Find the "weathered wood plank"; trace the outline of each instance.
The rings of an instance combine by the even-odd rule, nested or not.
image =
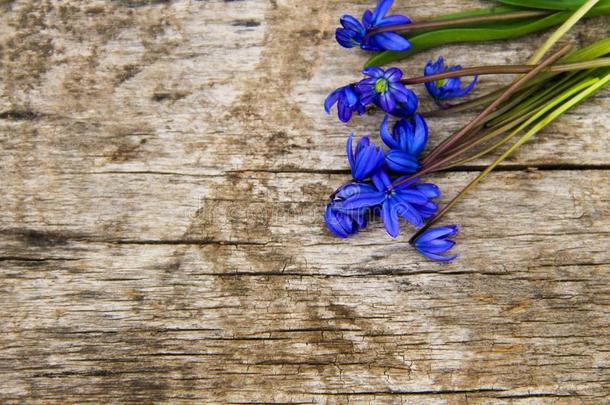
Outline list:
[[[336,240],[325,231],[321,219],[325,197],[347,178],[343,146],[349,127],[361,133],[374,131],[380,116],[358,117],[348,128],[322,112],[324,95],[338,84],[353,80],[366,56],[338,48],[331,40],[338,16],[347,11],[358,14],[373,3],[366,1],[138,1],[88,2],[0,1],[0,163],[4,195],[0,207],[0,403],[392,403],[597,404],[610,400],[609,354],[610,188],[607,91],[568,115],[486,181],[446,219],[464,226],[458,240],[461,259],[447,266],[425,261],[408,247],[404,236],[392,242],[378,223],[349,241]],[[476,47],[456,46],[442,52],[455,64],[521,62],[541,38],[533,35],[525,39]],[[427,1],[397,4],[396,10],[417,19],[485,4],[475,0]],[[589,20],[566,39],[584,45],[607,34],[608,18]],[[433,176],[449,199],[477,173],[458,172]],[[435,142],[468,119],[464,116],[430,120]],[[435,50],[403,64],[415,75]],[[497,86],[508,78],[485,78],[480,91]]]
[[[239,184],[219,190],[230,199],[210,199],[193,216],[190,230],[177,238],[160,222],[157,237],[140,230],[141,238],[122,241],[111,234],[56,232],[40,233],[4,228],[0,238],[5,253],[2,304],[6,312],[0,355],[8,361],[19,359],[20,366],[2,369],[7,386],[0,391],[7,400],[35,396],[59,400],[68,393],[75,400],[90,398],[101,401],[149,399],[170,400],[175,396],[218,402],[346,402],[349,398],[358,402],[431,401],[477,402],[545,398],[597,403],[607,394],[608,292],[605,276],[610,268],[608,199],[596,187],[608,181],[607,171],[569,172],[500,173],[478,191],[476,200],[466,201],[461,208],[464,233],[459,239],[463,257],[449,267],[425,261],[406,246],[404,239],[390,243],[377,226],[348,242],[338,242],[321,229],[319,206],[315,215],[307,212],[324,191],[322,175],[309,175],[300,188],[321,191],[282,194],[304,181],[302,175],[256,173],[243,180],[266,197],[243,205]],[[452,174],[447,181],[456,187],[471,174]],[[164,190],[163,176],[147,186],[152,193]],[[532,227],[531,212],[541,213],[537,228]],[[182,208],[176,204],[172,218],[179,218]],[[505,201],[518,202],[512,210],[503,206]],[[265,187],[257,176],[269,181]]]
[[[0,98],[0,110],[6,118],[2,123],[2,133],[22,135],[2,140],[8,166],[19,165],[19,159],[34,159],[78,171],[92,165],[110,170],[188,171],[207,174],[227,170],[335,170],[345,167],[342,146],[349,129],[332,117],[325,116],[321,107],[324,96],[337,85],[354,79],[365,54],[339,48],[331,39],[337,16],[347,9],[358,11],[369,5],[348,6],[343,2],[314,2],[300,8],[289,2],[274,6],[262,1],[237,2],[177,2],[165,6],[126,8],[119,2],[100,8],[69,2],[64,8],[17,2],[5,13],[5,49],[25,42],[13,52],[6,52],[2,66],[3,88]],[[545,164],[608,165],[607,91],[545,132],[534,147],[526,149],[508,163],[534,165]],[[538,35],[521,40],[477,47],[476,63],[521,62],[539,39]],[[569,38],[584,45],[604,36],[609,19],[590,20]],[[466,122],[467,116],[430,120],[435,142]],[[421,7],[402,7],[415,18],[481,3],[473,1],[460,1],[448,8],[432,7],[432,0]],[[379,115],[355,119],[351,128],[360,133],[377,131]],[[470,47],[458,46],[447,49],[455,63],[472,64]],[[418,74],[426,59],[439,52],[433,51],[409,61],[410,71]],[[480,89],[493,88],[508,78],[485,77]],[[49,46],[40,50],[36,44],[47,41]],[[66,25],[76,25],[75,33],[66,30]],[[53,158],[56,153],[69,154],[63,158]]]

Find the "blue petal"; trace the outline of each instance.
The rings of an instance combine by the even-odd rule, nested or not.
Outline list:
[[[369,92],[362,92],[361,95],[360,101],[363,105],[367,105],[372,103],[376,101],[378,97],[378,93],[371,91]]]
[[[446,252],[455,246],[456,243],[453,241],[445,239],[437,239],[427,242],[422,246],[420,245],[421,248],[427,252],[437,254]]]
[[[363,41],[354,32],[341,28],[337,28],[335,34],[336,41],[343,47],[348,48],[352,48],[360,44]]]
[[[356,157],[367,147],[370,145],[370,140],[368,136],[363,136],[358,142],[356,148],[356,152],[355,150]]]
[[[368,211],[363,211],[365,212],[354,214],[352,218],[354,222],[355,222],[359,229],[363,229],[366,228],[367,224],[367,219]]]
[[[446,262],[451,261],[459,257],[459,254],[456,254],[448,256],[443,256],[435,254],[425,252],[418,249],[423,255],[430,259],[437,261],[442,261]]]
[[[381,192],[385,192],[392,182],[388,174],[383,170],[379,170],[373,174],[371,178],[377,190]]]
[[[346,146],[346,150],[348,161],[352,169],[352,171],[355,166],[355,159],[352,145],[353,141],[354,133],[352,132],[348,138]]]
[[[471,83],[465,88],[458,91],[456,93],[455,97],[462,97],[468,94],[475,86],[478,80],[478,76],[475,76],[475,77]]]
[[[400,102],[402,103],[397,103],[397,107],[390,113],[393,115],[404,118],[411,117],[413,113],[417,110],[418,104],[418,100],[416,95],[412,91],[408,91],[409,97],[408,101],[406,103]]]
[[[388,233],[391,237],[395,238],[399,235],[400,231],[400,223],[398,213],[398,211],[394,205],[390,200],[386,200],[383,204],[382,208],[381,217],[385,227]]]
[[[395,138],[390,134],[388,126],[389,116],[386,114],[380,128],[380,135],[383,141],[389,148],[394,149],[399,149],[400,145],[396,142]]]
[[[392,16],[388,16],[384,18],[379,22],[376,25],[377,28],[379,28],[398,25],[403,25],[411,23],[411,21],[408,17],[400,15],[394,15]]]
[[[373,193],[377,191],[373,186],[368,184],[362,183],[348,183],[343,185],[337,190],[335,194],[335,198],[340,200],[344,200],[356,195],[363,193]]]
[[[354,179],[358,180],[362,180],[371,175],[379,166],[383,161],[383,155],[381,151],[381,157],[379,151],[374,145],[367,148],[361,152],[356,155],[356,167],[352,171],[352,175]]]
[[[396,123],[393,128],[393,136],[396,140],[398,145],[397,149],[407,152],[408,150],[409,137],[411,136],[411,132],[413,132],[412,125],[410,122],[404,119],[399,119]]]
[[[419,163],[416,158],[408,153],[401,150],[390,150],[386,155],[386,161],[388,168],[396,172],[403,174],[411,174],[416,172],[420,167]]]
[[[359,102],[359,98],[352,84],[347,86],[343,87],[343,97],[344,95],[346,105],[353,109],[357,104]]]
[[[403,184],[401,184],[398,186],[394,186],[395,191],[396,190],[402,190],[407,188],[418,181],[420,179],[416,177],[412,179]],[[398,183],[408,178],[410,176],[402,176],[404,177],[397,178],[393,183],[393,185]]]
[[[441,192],[439,188],[439,187],[434,184],[430,183],[421,183],[423,184],[418,184],[413,187],[416,190],[422,193],[428,197],[429,198],[437,198],[441,196]]]
[[[394,32],[381,32],[368,37],[368,40],[377,47],[385,50],[392,51],[401,52],[409,50],[412,46],[409,40],[398,34]]]
[[[366,30],[367,29],[371,28],[373,18],[373,14],[372,11],[367,9],[363,14],[362,19],[363,24]]]
[[[420,156],[427,144],[428,140],[428,127],[424,119],[420,114],[416,114],[413,120],[413,125],[412,127],[414,130],[411,137],[408,137],[408,152],[417,157]]]
[[[385,193],[381,192],[376,192],[374,193],[364,193],[351,197],[340,204],[341,209],[348,210],[359,210],[365,208],[373,207],[382,203],[386,198]]]
[[[368,67],[364,69],[363,69],[362,73],[367,76],[369,76],[376,79],[383,77],[384,73],[384,70],[378,67],[374,66],[372,67]]]
[[[397,100],[404,103],[408,103],[413,96],[413,92],[400,82],[395,82],[390,84],[390,91]]]
[[[373,13],[372,18],[372,24],[376,26],[376,24],[382,21],[383,17],[387,14],[391,7],[393,2],[393,0],[381,0],[378,4]]]
[[[340,120],[341,121],[346,123],[347,122],[351,119],[353,112],[353,110],[343,102],[340,100],[338,104],[338,116]]]
[[[341,17],[340,22],[342,26],[346,29],[361,33],[363,35],[364,35],[366,31],[361,23],[354,17],[350,15],[345,15]]]
[[[401,203],[397,205],[399,209],[399,214],[414,226],[419,227],[423,226],[423,218],[419,212],[413,208],[410,204]]]
[[[410,190],[403,190],[395,191],[394,198],[401,202],[411,204],[416,204],[423,205],[428,202],[428,198],[422,193],[416,190],[408,189]]]
[[[390,91],[383,92],[385,93],[380,94],[378,99],[379,105],[383,110],[387,112],[391,112],[395,109],[396,105],[396,100]]]
[[[403,75],[403,73],[400,69],[396,68],[390,68],[386,70],[384,74],[384,78],[388,80],[388,82],[396,82],[400,81]]]
[[[324,105],[325,111],[330,114],[330,111],[332,107],[337,101],[341,92],[341,89],[337,89],[330,93],[325,100]]]
[[[454,236],[458,233],[459,229],[458,225],[451,225],[429,229],[420,236],[418,238],[415,242],[416,245],[422,244],[423,246],[427,242],[436,239],[445,238],[449,237]]]
[[[328,229],[335,235],[342,238],[347,238],[353,231],[353,223],[347,226],[346,221],[342,220],[345,215],[336,212],[333,208],[332,204],[328,204],[326,209],[324,218]],[[350,219],[350,223],[352,222]]]
[[[424,84],[429,94],[435,99],[440,99],[441,95],[441,92],[437,86],[435,82],[428,82]]]
[[[414,205],[414,208],[419,212],[421,216],[425,219],[431,218],[433,216],[437,213],[439,208],[437,204],[431,201],[429,201],[424,205]]]
[[[425,66],[424,69],[424,74],[425,76],[429,76],[435,73],[434,65],[432,61],[433,60],[429,60]]]

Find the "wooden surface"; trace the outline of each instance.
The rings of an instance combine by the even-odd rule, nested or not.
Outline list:
[[[2,196],[0,207],[0,403],[227,403],[602,404],[610,399],[610,210],[609,95],[607,91],[565,116],[506,163],[448,216],[447,223],[460,222],[459,260],[447,265],[426,261],[407,246],[406,235],[392,242],[378,224],[347,242],[330,236],[321,222],[326,195],[348,178],[343,146],[350,127],[360,133],[377,131],[379,114],[354,119],[349,128],[323,113],[322,100],[331,89],[356,77],[366,55],[340,48],[332,40],[338,17],[345,12],[359,14],[374,1],[281,0],[205,1],[98,1],[0,0],[0,157]],[[441,51],[449,61],[466,65],[523,62],[543,37],[537,36],[483,46],[455,46]],[[418,18],[489,4],[473,0],[397,1],[396,11]],[[482,161],[454,172],[435,176],[447,200],[480,171]],[[566,39],[583,46],[608,34],[609,19],[598,18],[584,23]],[[469,119],[469,115],[430,120],[435,143]],[[411,74],[419,74],[425,61],[441,52],[437,49],[400,64]],[[486,77],[479,86],[479,94],[510,79]]]

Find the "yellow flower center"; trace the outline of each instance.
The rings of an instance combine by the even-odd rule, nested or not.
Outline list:
[[[386,79],[385,78],[381,78],[377,80],[375,84],[375,90],[379,93],[385,93],[388,89],[388,83]]]

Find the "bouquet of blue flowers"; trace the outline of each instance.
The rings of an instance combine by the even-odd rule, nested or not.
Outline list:
[[[610,37],[576,50],[568,45],[546,56],[557,41],[581,19],[610,13],[610,0],[498,0],[500,6],[441,16],[430,21],[414,22],[402,15],[388,15],[394,0],[380,0],[375,10],[366,10],[361,20],[349,15],[341,17],[335,40],[342,46],[376,52],[365,64],[362,79],[338,88],[329,94],[323,106],[329,114],[336,104],[339,120],[348,123],[355,114],[363,115],[367,110],[379,109],[384,112],[378,131],[385,148],[378,146],[367,135],[356,140],[353,132],[347,139],[346,152],[351,171],[352,180],[338,188],[330,197],[324,217],[328,229],[336,236],[346,238],[364,229],[371,219],[380,218],[391,238],[398,238],[403,220],[418,229],[408,242],[429,259],[449,262],[459,255],[448,253],[456,243],[452,239],[458,232],[458,225],[433,227],[449,209],[506,158],[550,123],[610,84]],[[402,70],[396,67],[385,68],[381,66],[401,60],[421,51],[450,43],[484,41],[513,38],[555,26],[560,26],[523,65],[476,66],[468,68],[448,65],[442,57],[428,62],[419,77],[405,78]],[[435,201],[442,193],[435,184],[423,181],[425,175],[460,165],[504,149],[496,159],[442,209]],[[470,110],[481,109],[473,120],[438,144],[433,150],[424,154],[430,134],[424,117]],[[456,103],[452,100],[466,96],[474,89],[480,76],[491,74],[518,74],[510,85],[466,102]],[[439,110],[421,112],[417,95],[408,86],[423,84]],[[474,77],[467,83],[462,79],[467,76]]]

